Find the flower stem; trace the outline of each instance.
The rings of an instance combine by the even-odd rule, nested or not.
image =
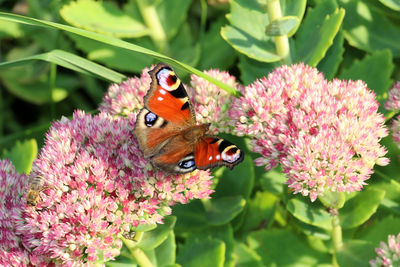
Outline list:
[[[162,26],[154,4],[151,3],[155,1],[145,0],[137,0],[137,4],[141,14],[147,27],[149,28],[150,32],[150,36],[156,46],[163,52],[167,45],[167,36]]]
[[[334,266],[339,266],[337,262],[337,258],[336,256],[337,252],[341,249],[343,245],[342,238],[342,230],[341,228],[337,210],[337,208],[335,213],[331,213],[332,231],[333,252],[333,256],[332,263]]]
[[[140,267],[153,267],[152,263],[144,252],[138,246],[137,248],[137,243],[141,240],[143,236],[143,232],[136,232],[136,234],[133,240],[127,239],[122,236],[120,236],[121,239],[132,255]]]
[[[281,58],[281,62],[285,64],[290,64],[291,62],[290,52],[289,45],[288,37],[285,35],[281,35],[283,36],[276,36],[274,37],[275,41],[275,44],[278,56],[282,57]],[[282,14],[279,0],[268,0],[267,3],[267,8],[270,21],[270,23],[281,18]]]

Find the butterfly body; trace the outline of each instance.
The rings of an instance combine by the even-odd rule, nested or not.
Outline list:
[[[190,172],[196,169],[206,169],[224,165],[231,168],[243,160],[243,152],[233,144],[228,141],[215,136],[208,135],[209,124],[196,124],[194,110],[183,85],[171,67],[161,63],[149,72],[152,79],[151,87],[144,99],[144,107],[138,114],[134,133],[138,141],[140,147],[145,157],[150,159],[153,165],[166,172],[171,173],[185,173]]]

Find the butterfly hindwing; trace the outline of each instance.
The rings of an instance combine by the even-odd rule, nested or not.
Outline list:
[[[212,168],[218,166],[226,166],[231,169],[236,165],[242,161],[244,157],[244,153],[234,144],[224,139],[218,137],[212,136],[204,136],[195,146],[194,154],[195,156],[195,162],[198,169],[207,169]]]

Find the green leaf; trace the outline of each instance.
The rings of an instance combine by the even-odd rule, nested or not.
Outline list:
[[[283,191],[288,187],[285,183],[286,179],[287,180],[285,176],[282,172],[282,170],[280,166],[277,167],[269,171],[265,171],[265,167],[260,167],[256,168],[256,172],[258,177],[260,177],[260,183],[263,190],[266,191],[270,192],[276,195],[279,195],[283,193]]]
[[[309,246],[298,237],[288,230],[273,229],[269,231],[262,230],[251,233],[248,238],[249,247],[262,257],[262,262],[267,266],[286,266],[284,267],[294,266],[298,267],[302,266],[306,267],[315,266],[324,262],[329,262],[331,259],[327,254],[321,253],[311,249]]]
[[[15,60],[0,63],[0,68],[8,68],[25,64],[33,60],[41,60],[56,64],[75,71],[96,77],[98,77],[109,81],[118,83],[119,82],[126,78],[124,75],[109,69],[78,56],[68,52],[60,50],[54,50],[49,52],[41,54],[31,56]]]
[[[270,23],[266,8],[266,4],[255,1],[237,0],[230,1],[231,7],[231,13],[227,16],[231,24],[226,26],[221,29],[221,35],[233,48],[251,58],[264,62],[272,62],[279,61],[280,57],[275,53],[275,44],[274,39],[265,34],[265,29]],[[301,21],[304,11],[306,1],[298,1],[291,0],[287,1],[281,1],[282,16],[293,16],[297,17],[298,21]]]
[[[3,157],[9,159],[14,165],[17,172],[22,173],[28,174],[31,170],[33,162],[37,155],[38,151],[37,144],[35,139],[32,139],[21,142],[19,140],[10,151],[3,150]]]
[[[193,242],[200,241],[206,239],[217,239],[225,243],[225,256],[224,267],[229,267],[234,265],[234,239],[232,226],[229,224],[213,227],[209,227],[200,231],[192,233],[186,241],[187,242]]]
[[[192,0],[165,0],[157,2],[156,10],[163,28],[167,35],[167,38],[170,39],[176,35],[180,29],[181,26],[186,19],[188,10]]]
[[[235,246],[235,253],[236,259],[235,266],[238,267],[260,267],[264,266],[261,261],[261,257],[253,250],[246,246],[244,243],[236,241]]]
[[[156,224],[142,224],[135,227],[131,227],[131,231],[138,232],[145,232],[150,231],[156,229],[158,225]]]
[[[248,206],[240,232],[245,233],[258,228],[261,226],[265,225],[267,226],[273,224],[274,216],[278,199],[276,196],[271,193],[267,192],[262,192],[258,191],[254,197],[254,198],[250,199]]]
[[[400,30],[393,22],[381,14],[379,10],[377,10],[369,4],[361,0],[355,1],[345,1],[341,0],[341,5],[345,8],[347,13],[351,15],[345,17],[343,24],[344,34],[345,38],[349,43],[351,45],[359,49],[369,52],[373,52],[376,50],[390,49],[394,57],[400,57],[400,51]]]
[[[226,43],[219,33],[222,25],[226,23],[226,20],[223,18],[218,19],[220,20],[215,21],[210,25],[210,29],[201,37],[200,41],[201,51],[201,55],[198,67],[201,70],[207,70],[211,68],[215,68],[223,70],[229,69],[234,62],[236,58],[236,54],[234,50],[231,46]]]
[[[388,216],[380,220],[376,220],[361,231],[357,236],[365,240],[369,241],[376,247],[378,247],[381,241],[386,242],[389,235],[397,235],[400,231],[400,219],[392,216]]]
[[[296,48],[296,52],[294,60],[296,62],[303,62],[311,66],[316,66],[324,57],[329,48],[333,43],[333,41],[340,28],[345,13],[343,9],[334,9],[335,4],[332,0],[327,0],[316,6],[315,9],[309,11],[296,36],[295,46]]]
[[[345,203],[346,198],[345,197],[344,192],[333,192],[329,190],[326,190],[323,196],[318,196],[318,199],[322,202],[325,207],[330,208],[335,208],[339,209],[342,208]]]
[[[248,85],[259,79],[263,77],[266,77],[272,70],[280,65],[278,62],[272,63],[259,62],[244,55],[239,55],[239,61],[238,66],[240,70],[241,76],[240,75],[242,82],[243,80],[244,85]]]
[[[148,67],[153,63],[153,59],[147,55],[131,51],[113,46],[76,35],[72,34],[68,34],[70,38],[74,41],[78,49],[79,49],[86,53],[89,59],[95,61],[102,63],[111,68],[114,68],[122,71],[137,72],[141,72],[143,68]],[[142,38],[138,38],[131,42],[137,45],[149,48],[150,49],[155,47],[147,36]]]
[[[148,34],[150,32],[147,28],[141,21],[129,16],[118,8],[114,3],[108,2],[100,2],[89,0],[80,0],[64,5],[60,10],[60,14],[64,20],[75,27],[82,28],[87,30],[101,33],[118,37],[123,37],[127,38],[140,37]]]
[[[228,168],[224,168],[222,175],[215,190],[213,197],[215,199],[222,197],[231,196],[236,197],[239,195],[246,199],[250,197],[254,184],[254,163],[250,155],[245,154],[243,162],[235,166],[233,170],[229,170]],[[228,137],[227,139],[242,147],[238,139],[242,138],[234,138]],[[220,135],[224,137],[226,135]]]
[[[187,204],[178,204],[173,207],[173,215],[177,216],[177,220],[175,228],[175,231],[180,234],[183,232],[191,232],[196,230],[200,230],[205,228],[209,225],[206,217],[206,213],[204,207],[200,201],[201,200],[194,200]]]
[[[297,17],[293,16],[285,16],[271,22],[267,27],[265,31],[265,33],[269,36],[281,36],[288,35],[296,29],[299,24],[299,20]]]
[[[385,192],[380,190],[372,189],[367,189],[360,192],[354,197],[346,202],[343,208],[339,210],[339,216],[342,228],[347,229],[356,227],[360,225],[366,221],[375,213],[385,194]]]
[[[206,216],[210,225],[220,225],[225,224],[229,222],[239,214],[243,209],[247,201],[240,196],[236,196],[234,197],[223,197],[212,199],[211,205],[207,210]]]
[[[144,232],[142,239],[138,242],[137,247],[141,248],[145,250],[149,250],[153,249],[157,247],[166,240],[174,227],[175,226],[176,218],[175,216],[168,216],[164,218],[164,224],[162,224],[158,225],[155,229],[150,231]]]
[[[201,267],[205,266],[222,267],[224,263],[225,248],[225,244],[221,241],[216,239],[206,239],[200,241],[188,242],[183,245],[179,247],[177,259],[178,263],[185,267]]]
[[[332,46],[330,46],[324,58],[318,63],[317,67],[319,71],[323,72],[326,79],[328,80],[332,80],[335,76],[339,68],[340,63],[343,59],[343,55],[345,50],[343,46],[344,42],[344,35],[342,30],[339,30],[333,41],[333,42]]]
[[[48,21],[41,20],[18,15],[4,12],[0,12],[0,19],[10,21],[31,25],[36,26],[40,26],[48,28],[53,28],[63,30],[69,32],[92,39],[104,43],[136,52],[142,53],[152,57],[170,64],[176,67],[181,68],[190,72],[211,82],[216,85],[222,89],[235,96],[239,96],[240,94],[237,90],[228,85],[223,83],[212,77],[188,65],[183,63],[161,54],[137,45],[132,44],[113,37],[100,34],[69,26]]]
[[[17,23],[6,21],[0,21],[0,38],[9,37],[15,38],[19,38],[23,37],[24,33],[20,25]]]
[[[375,51],[370,55],[366,55],[363,59],[359,61],[355,61],[348,69],[343,70],[339,77],[340,79],[363,80],[367,84],[368,88],[372,89],[377,95],[378,101],[383,104],[388,91],[392,83],[391,77],[394,67],[390,50],[387,49],[382,51]]]
[[[160,245],[156,248],[155,249],[155,253],[157,262],[157,266],[162,267],[168,266],[169,265],[173,265],[175,262],[176,255],[176,251],[175,236],[173,231],[170,231],[168,236],[166,240]]]
[[[195,65],[198,63],[200,56],[200,45],[196,40],[196,43],[192,35],[192,32],[188,23],[184,23],[181,27],[179,33],[175,37],[175,38],[170,41],[170,55],[175,59],[187,64],[191,65]]]
[[[296,218],[304,223],[319,227],[326,230],[330,230],[332,226],[331,223],[331,217],[329,213],[322,207],[320,207],[314,203],[312,204],[302,198],[301,199],[297,198],[293,198],[288,201],[287,206],[287,210]]]
[[[368,260],[375,258],[375,253],[374,246],[370,242],[362,240],[351,240],[345,243],[342,248],[338,251],[336,255],[339,266],[347,267],[348,266],[357,266],[361,267],[366,266],[364,267],[370,266]]]
[[[381,3],[390,8],[397,11],[400,11],[400,1],[398,0],[379,0]]]

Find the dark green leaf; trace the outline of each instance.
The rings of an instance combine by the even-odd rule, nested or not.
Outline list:
[[[261,267],[266,266],[261,263],[261,257],[252,249],[251,249],[241,242],[236,242],[235,245],[235,251],[236,259],[235,266],[238,267]]]
[[[400,1],[398,0],[379,0],[381,3],[390,8],[397,11],[400,11]]]
[[[384,196],[385,192],[380,190],[372,189],[367,189],[360,192],[354,197],[346,202],[343,208],[339,210],[339,216],[342,228],[344,229],[353,228],[360,225],[370,218],[376,211]]]
[[[343,46],[344,40],[343,30],[339,30],[333,41],[333,42],[332,46],[330,46],[324,58],[318,63],[317,67],[319,71],[323,72],[326,79],[328,80],[332,80],[335,76],[339,68],[339,66],[343,58],[343,55],[345,50]]]
[[[339,30],[345,13],[343,9],[333,9],[337,5],[331,0],[327,0],[315,7],[315,9],[309,11],[296,36],[295,46],[296,48],[296,54],[294,60],[296,62],[303,62],[311,66],[316,66],[324,57],[329,48],[333,43],[335,37]]]
[[[222,197],[211,200],[211,205],[207,211],[206,215],[209,225],[220,225],[225,224],[229,222],[239,214],[243,209],[247,201],[240,196],[236,196],[234,197]]]
[[[225,244],[221,241],[216,239],[205,239],[205,240],[193,242],[188,242],[183,245],[179,247],[177,259],[178,263],[185,267],[201,267],[208,266],[219,267],[223,267],[224,263],[225,248]]]
[[[157,266],[162,267],[164,267],[175,264],[176,252],[175,236],[173,231],[170,231],[168,237],[161,245],[156,248],[155,249],[155,253],[157,261]]]
[[[157,13],[164,30],[166,33],[168,39],[170,39],[176,35],[180,29],[181,25],[182,25],[186,18],[188,9],[192,1],[193,0],[162,0],[164,1],[159,1],[156,7]]]
[[[115,4],[108,2],[87,1],[79,0],[65,5],[61,8],[60,13],[64,20],[74,26],[88,30],[118,37],[140,37],[148,34],[150,32],[145,25],[139,20],[129,16],[118,8]]]
[[[362,0],[354,1],[346,1],[340,0],[341,4],[346,10],[346,12],[351,16],[346,16],[343,23],[344,35],[349,44],[359,49],[369,52],[373,52],[379,50],[390,49],[394,57],[400,57],[400,46],[398,45],[400,42],[400,29],[371,5]]]
[[[164,224],[162,224],[158,225],[155,229],[150,231],[144,232],[143,236],[139,243],[136,246],[145,250],[149,250],[153,249],[157,247],[166,240],[174,227],[176,221],[176,217],[174,216],[168,216],[164,218]]]
[[[367,227],[362,230],[357,236],[372,243],[376,247],[378,247],[381,241],[386,242],[389,235],[397,235],[400,231],[400,219],[392,216],[388,216],[380,220],[375,221]]]
[[[269,72],[270,72],[275,68],[279,66],[278,62],[274,63],[270,63],[260,62],[250,58],[244,55],[239,55],[239,62],[238,66],[241,72],[241,80],[243,81],[244,85],[248,85],[261,78],[267,76]]]
[[[355,266],[365,267],[369,266],[369,260],[374,258],[375,254],[374,247],[370,242],[362,240],[351,240],[344,244],[341,250],[337,251],[337,260],[340,266],[346,267]]]
[[[287,186],[285,183],[286,179],[287,180],[285,176],[282,172],[282,170],[280,166],[279,166],[269,171],[266,171],[265,168],[261,168],[261,167],[256,168],[256,173],[258,174],[263,191],[267,191],[272,193],[276,195],[282,194],[284,190]]]
[[[314,203],[312,204],[307,200],[302,199],[298,198],[293,198],[288,201],[287,210],[295,217],[302,222],[316,226],[326,230],[330,230],[332,226],[331,223],[331,216],[324,208],[319,206]]]
[[[286,266],[284,267],[294,266],[298,267],[302,266],[306,267],[315,266],[324,262],[326,263],[330,261],[330,256],[313,250],[304,242],[298,237],[288,230],[282,230],[274,229],[269,231],[263,230],[251,233],[248,239],[249,247],[262,257],[262,262],[267,266]]]
[[[195,200],[187,204],[179,204],[174,206],[172,214],[177,216],[177,220],[175,230],[177,233],[188,232],[203,229],[208,226],[208,222],[206,217],[206,213],[202,204],[200,200]]]
[[[8,159],[14,164],[16,172],[28,174],[31,170],[33,162],[36,157],[38,150],[37,144],[35,139],[31,139],[22,142],[18,141],[10,151],[4,150],[3,153],[3,157]]]

